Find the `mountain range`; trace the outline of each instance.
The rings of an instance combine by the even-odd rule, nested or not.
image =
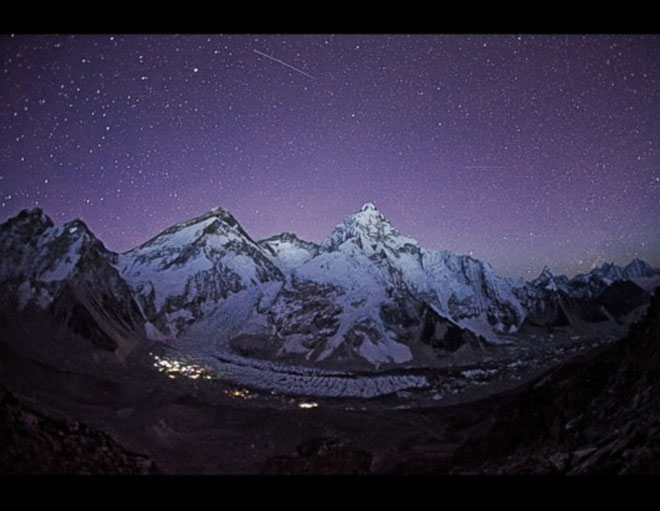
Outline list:
[[[570,279],[546,269],[529,283],[498,276],[490,265],[468,256],[422,248],[414,239],[401,235],[371,202],[338,224],[319,246],[288,233],[254,241],[229,211],[219,207],[169,228],[138,247],[121,254],[109,251],[80,219],[57,226],[41,209],[24,210],[0,225],[0,301],[3,307],[20,311],[41,310],[102,350],[125,359],[141,339],[173,345],[185,344],[208,353],[228,353],[292,363],[347,368],[377,368],[403,364],[428,365],[449,354],[477,352],[527,329],[580,328],[597,323],[620,320],[649,301],[650,292],[660,281],[660,271],[637,259],[622,267],[610,263]]]

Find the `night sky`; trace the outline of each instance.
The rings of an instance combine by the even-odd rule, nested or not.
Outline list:
[[[59,224],[80,216],[110,249],[124,252],[171,225],[219,205],[231,211],[255,240],[287,230],[319,243],[336,224],[371,200],[399,230],[429,249],[448,249],[487,261],[502,275],[533,277],[547,264],[554,271],[572,275],[608,261],[626,263],[638,256],[660,267],[660,36],[590,35],[392,35],[180,35],[109,35],[63,36],[0,35],[0,222],[26,207],[39,206]]]

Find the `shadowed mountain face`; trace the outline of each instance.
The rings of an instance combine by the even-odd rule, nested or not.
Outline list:
[[[517,398],[496,413],[492,425],[485,434],[464,444],[454,457],[454,473],[469,473],[660,474],[660,288],[657,289],[644,320],[634,325],[627,337],[593,355],[560,366],[519,392]]]
[[[648,302],[650,296],[641,287],[628,280],[620,280],[614,282],[603,291],[599,296],[597,301],[613,316],[616,317],[627,314],[638,307]]]

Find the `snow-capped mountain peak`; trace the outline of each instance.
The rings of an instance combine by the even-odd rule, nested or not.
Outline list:
[[[371,202],[367,202],[362,206],[358,212],[352,215],[348,218],[354,217],[356,222],[362,225],[372,225],[380,223],[385,223],[391,226],[391,225],[380,210]]]
[[[653,269],[648,263],[637,258],[636,258],[623,268],[625,274],[627,278],[632,278],[651,277],[659,274],[658,270]]]
[[[195,241],[205,234],[219,233],[221,231],[234,234],[236,236],[245,238],[252,244],[256,244],[250,237],[230,212],[221,207],[217,206],[200,215],[188,220],[176,224],[168,228],[130,252],[139,251],[149,247],[162,244],[168,244],[184,245]]]
[[[253,240],[243,229],[233,215],[223,208],[216,207],[198,216],[172,226],[142,245],[119,256],[118,265],[122,275],[142,299],[143,308],[160,328],[174,332],[178,326],[198,318],[228,296],[269,281],[282,279],[282,273],[269,252]]]
[[[496,343],[496,334],[515,332],[529,316],[532,324],[562,321],[558,299],[581,315],[585,306],[569,300],[596,297],[615,280],[633,278],[650,288],[660,276],[660,271],[637,259],[624,268],[610,263],[571,280],[545,267],[534,281],[518,285],[497,276],[489,264],[450,252],[424,250],[415,240],[402,235],[373,203],[367,203],[334,228],[320,247],[287,232],[255,242],[226,209],[217,206],[191,219],[173,225],[139,247],[119,255],[106,250],[84,223],[77,219],[57,227],[40,209],[26,210],[0,225],[0,281],[12,290],[21,308],[30,302],[68,315],[69,288],[78,293],[78,302],[103,303],[103,296],[120,296],[112,307],[130,316],[129,327],[140,331],[142,322],[149,337],[174,339],[191,327],[214,343],[220,338],[225,348],[253,350],[255,339],[266,339],[263,354],[280,357],[301,357],[308,361],[364,361],[377,367],[384,363],[402,363],[414,359],[419,339],[442,345],[446,328],[465,328]],[[426,336],[430,320],[438,335]],[[462,336],[461,344],[472,342]]]
[[[361,212],[365,212],[370,211],[380,213],[379,211],[373,202],[367,202],[363,204],[363,205],[360,209]]]
[[[376,207],[372,202],[366,202],[359,211],[351,215],[341,223],[337,225],[321,244],[321,251],[329,252],[340,249],[345,243],[350,241],[352,245],[357,245],[367,256],[384,249],[395,252],[407,245],[418,246],[414,239],[403,236]]]

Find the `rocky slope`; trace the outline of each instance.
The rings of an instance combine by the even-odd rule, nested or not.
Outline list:
[[[660,287],[655,293],[644,320],[634,325],[627,337],[593,354],[558,367],[519,392],[519,397],[496,413],[491,425],[481,437],[467,442],[453,457],[453,472],[458,473],[626,474],[660,474]]]
[[[145,319],[132,291],[115,266],[116,254],[107,250],[81,220],[75,220],[58,227],[39,209],[24,211],[0,226],[0,282],[3,292],[0,296],[2,307],[23,310],[29,308],[46,310],[60,322],[98,347],[124,358],[133,348],[135,335],[144,337]]]
[[[127,451],[106,434],[73,420],[55,420],[21,404],[8,392],[0,387],[0,474],[158,474],[158,469],[154,462],[147,457]]]
[[[624,267],[610,263],[606,263],[586,274],[580,274],[569,280],[566,276],[554,274],[546,267],[537,278],[514,288],[514,292],[527,312],[524,324],[545,327],[556,327],[569,326],[577,328],[590,324],[617,321],[635,309],[649,302],[652,288],[660,283],[660,270],[652,268],[645,262],[636,259]]]
[[[139,295],[145,315],[166,335],[175,335],[185,325],[197,320],[227,296],[268,281],[282,279],[283,275],[264,249],[251,239],[231,214],[222,208],[214,208],[201,216],[173,226],[142,245],[117,257],[117,264],[122,276]]]

